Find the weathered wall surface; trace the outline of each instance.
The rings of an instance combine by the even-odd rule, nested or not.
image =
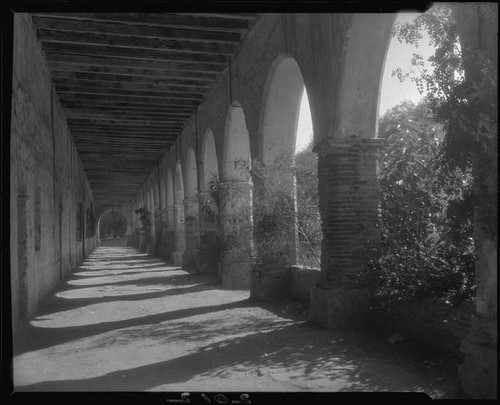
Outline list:
[[[76,149],[69,133],[65,118],[53,91],[49,73],[35,34],[30,18],[27,14],[17,13],[14,22],[14,41],[11,144],[11,262],[13,321],[14,331],[19,317],[28,317],[33,314],[42,298],[82,260],[94,247],[94,238],[87,231],[86,210],[90,208],[93,197]],[[80,237],[77,236],[77,221],[78,203],[82,203],[83,218]]]

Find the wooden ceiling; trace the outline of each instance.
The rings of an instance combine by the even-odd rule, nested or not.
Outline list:
[[[235,55],[242,40],[258,18],[257,14],[235,13],[221,14],[167,13],[34,13],[32,18],[71,132],[96,200],[128,201],[135,195],[165,152],[180,134],[185,123],[202,101],[220,73],[227,68],[231,56]]]

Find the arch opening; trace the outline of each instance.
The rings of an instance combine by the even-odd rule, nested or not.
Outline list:
[[[97,222],[97,227],[98,231],[97,236],[99,245],[107,247],[127,246],[127,235],[128,221],[125,215],[120,210],[110,209],[101,214]]]
[[[255,170],[259,172],[260,184],[257,184],[259,213],[256,218],[259,254],[270,269],[280,268],[283,273],[287,273],[290,266],[295,265],[320,268],[321,225],[318,206],[317,163],[316,156],[312,151],[313,130],[310,110],[304,80],[299,66],[294,58],[281,54],[272,65],[268,77],[262,107],[261,130],[261,155],[262,165]],[[260,288],[261,294],[282,295],[288,290],[285,285],[275,287],[274,291],[266,291],[265,280]]]

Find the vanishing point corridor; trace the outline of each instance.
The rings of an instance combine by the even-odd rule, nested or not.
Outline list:
[[[200,391],[237,392],[344,391],[399,391],[425,392],[437,398],[457,395],[456,370],[434,353],[416,350],[409,342],[389,343],[386,336],[374,333],[342,332],[317,328],[310,323],[297,306],[280,303],[252,304],[248,299],[248,291],[223,289],[216,284],[214,275],[191,274],[129,247],[100,247],[95,250],[64,285],[44,301],[15,344],[14,377],[17,391]]]
[[[358,3],[330,11],[218,12],[208,7],[201,12],[188,3],[175,11],[172,2],[160,1],[155,11],[148,1],[119,12],[114,4],[98,12],[87,2],[77,9],[66,1],[62,11],[14,5],[1,14],[2,103],[0,147],[9,169],[2,172],[2,208],[9,220],[0,256],[2,272],[2,331],[13,341],[5,346],[2,388],[10,399],[26,392],[162,392],[219,392],[246,393],[424,392],[434,398],[497,398],[497,189],[496,74],[498,63],[498,9],[495,3],[448,3],[440,15],[457,39],[450,43],[463,54],[463,75],[454,74],[461,107],[446,107],[461,123],[464,108],[475,116],[465,134],[483,134],[468,147],[471,191],[458,193],[467,206],[459,227],[424,197],[405,199],[432,208],[426,227],[414,224],[424,213],[393,200],[382,186],[383,157],[396,135],[384,137],[379,110],[388,52],[402,10],[398,4]],[[416,176],[408,159],[403,175],[418,182],[454,213],[450,192],[434,192],[445,176],[431,166],[437,177],[429,183]],[[409,229],[407,245],[420,249],[403,257],[392,253],[373,271],[386,240],[403,241]],[[429,143],[439,143],[426,117],[421,126],[408,117],[408,142],[427,130]],[[302,105],[307,97],[310,140],[306,149],[298,151]],[[389,209],[401,216],[401,232],[379,226]],[[466,256],[450,253],[452,237],[467,242]],[[396,190],[413,190],[399,175],[390,180]],[[393,149],[415,160],[420,154],[395,143]],[[428,255],[420,258],[421,239]],[[427,155],[438,155],[437,145]]]

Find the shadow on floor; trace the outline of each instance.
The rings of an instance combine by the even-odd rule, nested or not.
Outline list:
[[[20,338],[14,346],[14,355],[18,355],[29,351],[36,350],[87,337],[119,329],[159,323],[208,313],[250,305],[248,299],[212,306],[206,306],[177,310],[141,317],[117,321],[103,322],[72,327],[52,328],[43,328],[37,327],[27,324],[21,326],[19,336],[24,336],[24,339]]]
[[[132,347],[137,342],[147,341],[159,348],[166,347],[173,342],[193,345],[192,351],[166,360],[110,372],[91,378],[46,381],[17,387],[17,391],[146,391],[166,384],[183,383],[186,390],[197,391],[191,380],[222,380],[236,379],[234,391],[241,391],[246,381],[256,376],[271,380],[282,378],[298,387],[303,381],[334,386],[340,381],[351,391],[422,391],[424,382],[426,391],[442,389],[441,375],[454,373],[438,367],[429,368],[424,361],[438,355],[415,347],[408,342],[397,345],[387,344],[387,337],[368,332],[324,330],[306,321],[304,315],[287,314],[280,304],[271,302],[255,304],[247,299],[235,299],[231,302],[195,306],[121,320],[66,327],[43,328],[24,323],[15,346],[15,356],[90,337],[94,338],[83,344],[90,350],[97,347],[112,349],[117,346]],[[65,291],[83,292],[85,288],[109,287],[117,293],[121,287],[131,285],[139,289],[150,285],[172,287],[166,290],[134,294],[80,298],[50,297],[41,307],[34,320],[50,319],[51,314],[99,303],[115,303],[119,301],[133,301],[139,305],[152,299],[213,290],[214,294],[225,294],[224,290],[212,284],[192,285],[193,281],[207,278],[186,274],[121,281],[83,286],[65,285]],[[258,315],[266,311],[276,315],[263,318],[257,316],[245,316],[247,309]],[[451,385],[446,395],[456,398],[455,386]],[[284,376],[274,371],[278,368],[290,371]],[[220,311],[229,311],[221,314],[215,314]]]
[[[395,357],[370,344],[359,347],[341,337],[339,333],[331,332],[328,336],[329,340],[319,339],[320,347],[310,339],[314,336],[307,324],[292,324],[269,331],[228,339],[201,347],[197,352],[169,360],[123,370],[114,371],[98,377],[74,380],[48,381],[21,387],[21,391],[145,391],[165,384],[186,383],[184,390],[196,390],[196,385],[187,383],[195,377],[199,379],[220,379],[234,378],[235,368],[243,377],[239,384],[234,386],[235,391],[246,390],[244,375],[252,373],[273,379],[273,369],[278,368],[295,370],[287,378],[298,385],[303,379],[312,382],[319,379],[325,383],[343,381],[349,391],[423,391],[418,377],[433,378],[428,373],[434,373],[417,364],[415,368],[413,381],[403,377],[399,371],[403,368],[411,367],[415,359],[406,355],[401,355],[399,368],[392,363]],[[182,325],[183,333],[189,333],[189,327]],[[219,334],[224,334],[224,330],[220,330]]]

